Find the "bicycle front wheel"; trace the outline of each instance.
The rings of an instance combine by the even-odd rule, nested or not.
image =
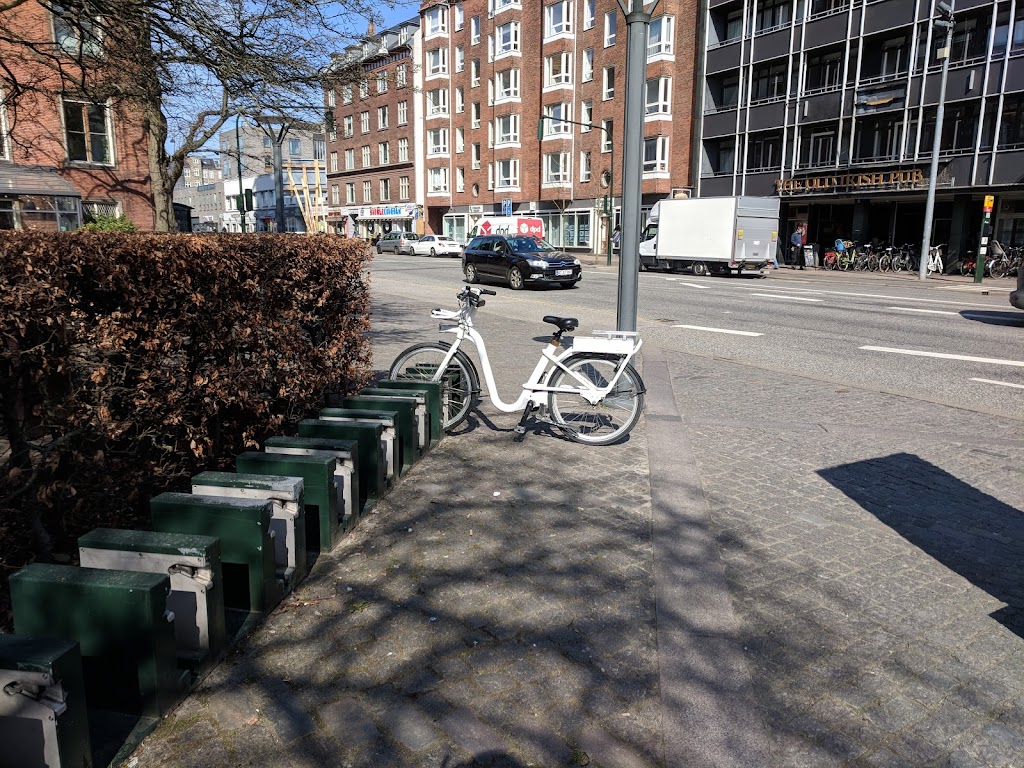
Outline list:
[[[613,443],[626,436],[636,424],[642,412],[645,388],[639,375],[633,367],[627,364],[612,390],[599,403],[591,405],[581,394],[569,392],[552,392],[550,396],[550,411],[552,420],[574,441],[592,445],[605,445]],[[614,377],[619,359],[591,356],[577,356],[563,363],[569,372],[556,368],[549,382],[550,386],[582,387],[585,380],[597,388],[605,388]]]
[[[433,382],[441,383],[441,411],[442,430],[451,430],[465,419],[472,405],[477,387],[471,367],[460,351],[450,360],[442,373],[441,364],[451,348],[443,343],[425,343],[415,345],[400,353],[391,366],[389,374],[391,379]]]

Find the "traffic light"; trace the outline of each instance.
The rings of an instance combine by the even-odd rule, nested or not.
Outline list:
[[[253,193],[252,189],[245,189],[244,193],[245,211],[253,211]]]

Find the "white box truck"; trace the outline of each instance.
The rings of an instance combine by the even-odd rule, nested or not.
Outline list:
[[[645,269],[678,270],[690,267],[694,274],[764,274],[764,270],[771,265],[777,246],[780,203],[778,198],[742,196],[659,200],[651,209],[639,248],[640,266]]]

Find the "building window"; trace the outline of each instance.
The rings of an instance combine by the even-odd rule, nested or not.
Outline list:
[[[463,113],[465,108],[464,91],[462,86],[458,86],[455,90],[455,100],[454,109],[456,113]]]
[[[573,211],[569,210],[559,214],[537,214],[544,222],[545,240],[555,246],[561,248],[575,247],[580,248],[589,248],[591,244],[591,211]]]
[[[61,51],[73,56],[100,57],[103,52],[102,17],[89,17],[78,11],[63,8],[59,5],[53,5],[53,22],[55,41]]]
[[[63,106],[66,147],[69,161],[108,164],[113,164],[107,106],[103,105],[71,101],[64,101]]]
[[[405,64],[401,64],[396,67],[396,87],[401,88],[406,86],[408,81],[407,78],[407,67]]]
[[[518,188],[519,184],[519,160],[514,158],[496,161],[496,189]]]
[[[270,155],[264,155],[264,172],[269,173],[273,172],[274,168],[273,157]]]
[[[463,45],[460,45],[455,48],[455,54],[454,69],[456,73],[464,72],[465,67],[465,57]]]
[[[475,170],[479,170],[481,166],[481,146],[478,142],[471,145],[471,167]]]
[[[338,185],[332,185],[331,190],[331,204],[335,206],[340,205],[340,190]]]
[[[350,148],[345,150],[345,166],[346,170],[355,170],[355,152],[354,148]]]
[[[475,16],[472,17],[470,26],[471,30],[471,44],[475,45],[480,43],[481,36],[480,27],[480,17]]]
[[[301,154],[301,140],[292,138],[294,139],[289,139],[289,156],[296,156]]]
[[[644,139],[644,150],[643,173],[668,173],[668,148],[669,140],[667,136],[660,136]]]
[[[380,201],[388,201],[391,199],[390,188],[390,180],[386,178],[379,180],[380,194]]]
[[[342,92],[342,104],[351,104],[353,99],[353,88],[351,84],[343,85]]]
[[[754,69],[750,95],[751,102],[781,98],[787,95],[787,65],[783,62]]]
[[[583,0],[584,4],[583,30],[588,30],[594,27],[596,15],[596,0]]]
[[[859,121],[857,125],[857,134],[854,144],[854,161],[889,161],[898,158],[901,142],[902,120],[889,117],[881,117],[876,119]],[[922,141],[928,133],[927,143],[922,143],[922,149],[926,148],[930,153],[934,124],[934,109],[931,120],[931,131],[926,127],[922,134]]]
[[[479,129],[481,125],[481,106],[479,102],[474,102],[471,106],[471,127],[474,129]]]
[[[495,31],[495,55],[498,56],[515,53],[520,51],[520,26],[519,22],[511,22],[498,26]]]
[[[613,120],[609,119],[605,119],[601,121],[602,130],[602,136],[601,153],[609,153],[612,151],[613,133]]]
[[[460,192],[460,193],[465,191],[465,172],[463,168],[459,167],[460,168],[456,168],[456,192]]]
[[[612,66],[607,66],[603,70],[602,100],[608,100],[613,99],[615,94],[615,68]]]
[[[493,16],[495,14],[507,8],[511,8],[516,7],[521,8],[521,0],[489,0],[489,15]]]
[[[453,24],[455,32],[464,29],[464,9],[461,2],[456,4],[453,6],[454,16]]]
[[[757,6],[757,12],[755,20],[755,32],[765,32],[788,24],[791,20],[792,0],[761,0]]]
[[[747,172],[755,172],[781,168],[781,136],[775,135],[764,136],[750,135],[748,139],[746,166]]]
[[[570,85],[572,81],[572,56],[571,52],[562,52],[545,57],[545,87],[552,87],[566,85]]]
[[[389,143],[387,142],[378,143],[378,148],[379,164],[382,165],[389,164],[390,160]]]
[[[370,115],[369,111],[363,111],[360,113],[361,129],[361,133],[368,133],[370,129]]]
[[[842,67],[840,51],[811,57],[807,60],[805,84],[805,93],[836,88],[840,85]]]
[[[401,176],[399,179],[399,199],[403,201],[408,200],[410,196],[410,180],[408,176]]]
[[[430,9],[424,13],[425,27],[425,37],[429,38],[435,35],[443,34],[447,34],[447,7],[443,5],[438,5]]]
[[[447,66],[447,48],[438,48],[427,51],[426,57],[427,61],[427,76],[433,76],[446,75],[448,71]]]
[[[354,121],[352,115],[348,115],[343,118],[343,138],[352,138],[354,134]]]
[[[363,182],[363,202],[366,203],[372,202],[372,182],[368,180]]]
[[[360,98],[365,99],[369,97],[369,82],[367,78],[362,78],[359,84]]]
[[[567,135],[572,134],[572,123],[564,122],[571,117],[572,113],[570,104],[564,103],[558,103],[543,106],[543,113],[545,118],[543,122],[544,126],[543,137]]]
[[[568,184],[571,179],[571,171],[570,154],[565,152],[560,153],[553,153],[544,155],[544,184],[553,184],[557,185]]]
[[[371,166],[371,147],[368,145],[364,145],[361,149],[362,168],[367,168]]]
[[[409,158],[409,139],[404,137],[398,139],[398,162],[408,162]]]
[[[338,161],[338,152],[333,150],[330,154],[330,169],[332,172],[336,172],[339,170]]]
[[[647,55],[649,59],[659,56],[671,56],[673,52],[673,16],[663,16],[652,20],[648,32]]]
[[[605,13],[604,24],[604,46],[609,47],[614,45],[616,41],[616,29],[617,19],[615,11]]]
[[[520,140],[519,129],[520,116],[518,114],[502,115],[496,118],[496,144],[500,146],[507,144],[518,144]]]
[[[458,154],[464,152],[465,130],[462,126],[455,129],[455,152]]]
[[[584,51],[582,60],[581,73],[581,80],[584,82],[590,82],[593,78],[594,64],[594,48],[589,48]]]
[[[646,92],[645,115],[671,115],[671,78],[665,77],[647,79],[646,86]]]
[[[388,88],[387,74],[385,70],[377,74],[376,86],[378,94],[382,94],[387,92]]]
[[[498,101],[510,99],[518,99],[520,96],[520,73],[519,69],[515,68],[501,71],[496,74],[496,98]]]
[[[559,35],[572,33],[573,8],[571,0],[561,0],[552,4],[545,6],[544,11],[545,24],[544,37],[549,38]]]
[[[735,167],[735,144],[733,139],[729,139],[707,144],[707,152],[711,175],[718,176],[733,174]]]
[[[336,105],[336,94],[334,89],[327,90],[327,106],[330,108],[334,108]]]
[[[428,169],[428,192],[434,194],[445,193],[449,193],[449,175],[447,166],[438,168],[432,168]]]
[[[471,63],[471,87],[479,87],[480,83],[480,60],[473,60]]]
[[[356,186],[354,182],[346,183],[346,200],[347,204],[352,204],[356,203]]]
[[[448,155],[448,131],[445,127],[441,129],[434,129],[426,131],[427,141],[427,156]]]
[[[807,148],[805,157],[803,159],[805,165],[811,167],[823,166],[833,164],[835,157],[835,131],[813,131],[809,138],[804,144]]]
[[[408,122],[408,105],[407,101],[401,101],[397,103],[398,125],[406,125]]]
[[[593,121],[593,108],[592,101],[588,100],[581,101],[581,109],[580,122],[586,124],[580,126],[580,133],[587,133],[591,131],[591,125]]]
[[[382,106],[378,108],[378,130],[388,129],[388,106]]]
[[[446,88],[426,91],[427,117],[439,116],[448,114],[448,92]]]
[[[591,153],[588,151],[582,151],[580,154],[580,175],[579,179],[581,183],[586,183],[591,181]]]

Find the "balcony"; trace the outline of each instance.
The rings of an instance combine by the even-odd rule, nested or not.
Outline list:
[[[707,73],[710,74],[738,68],[740,64],[741,50],[740,39],[738,38],[707,51],[706,62]]]
[[[906,0],[882,0],[878,2],[867,4],[863,35],[867,36],[882,31],[896,29],[912,24],[914,19],[914,4],[906,2]]]

